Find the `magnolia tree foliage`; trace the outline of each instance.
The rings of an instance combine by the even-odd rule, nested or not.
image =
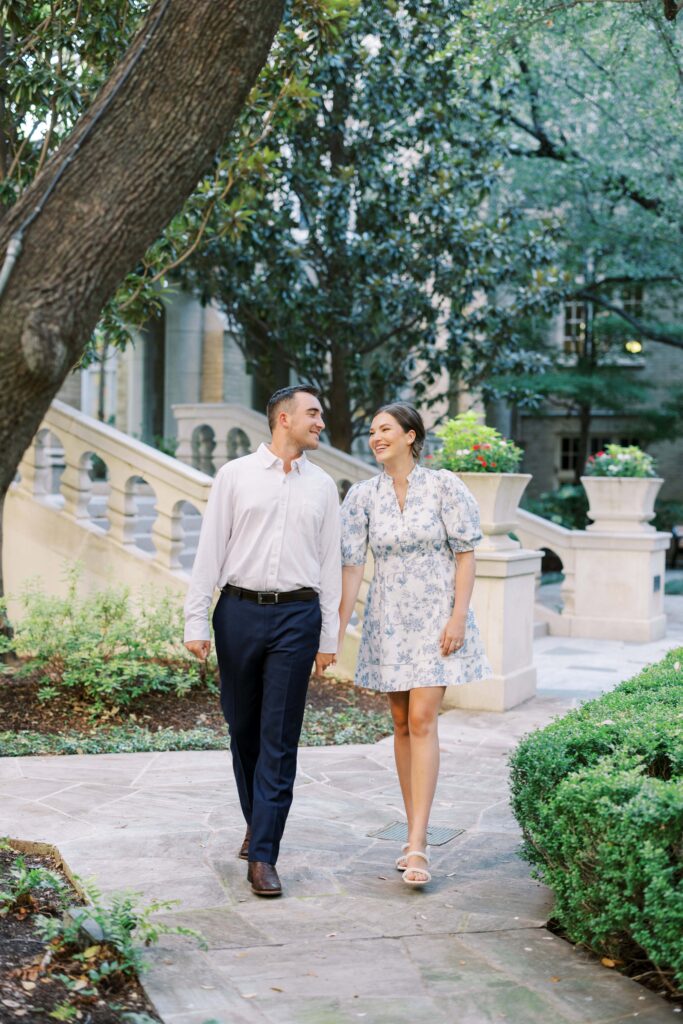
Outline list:
[[[450,377],[477,384],[502,355],[520,346],[516,328],[522,314],[543,303],[548,286],[541,276],[552,254],[551,219],[542,215],[522,227],[516,197],[494,192],[504,168],[505,151],[493,116],[468,89],[469,66],[445,51],[469,4],[440,0],[431,3],[360,0],[338,42],[310,68],[310,102],[300,117],[282,123],[270,133],[263,158],[269,160],[271,184],[251,214],[247,233],[213,238],[183,269],[184,281],[227,310],[247,357],[274,387],[292,370],[321,387],[332,444],[348,450],[376,405],[407,390],[420,401],[442,395]]]

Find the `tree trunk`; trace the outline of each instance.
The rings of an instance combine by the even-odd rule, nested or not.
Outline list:
[[[21,251],[0,302],[0,502],[5,495],[20,460],[64,378],[77,361],[107,300],[184,202],[222,144],[266,58],[282,14],[283,0],[156,0],[139,34],[87,113],[20,200],[0,221],[0,263],[4,260],[10,238],[44,200],[43,208],[26,227]]]
[[[588,405],[581,405],[579,408],[579,440],[574,481],[575,484],[580,484],[580,477],[583,475],[589,452],[590,428],[592,416],[592,408]]]
[[[97,417],[100,422],[105,422],[105,416],[106,381],[105,370],[106,356],[108,349],[106,340],[103,344],[103,349],[99,356],[98,398],[98,402]]]
[[[332,445],[345,452],[350,452],[353,439],[353,430],[349,391],[347,385],[343,355],[339,348],[335,346],[332,350],[331,357],[331,364],[330,385],[328,395],[328,407],[325,415],[327,431]]]

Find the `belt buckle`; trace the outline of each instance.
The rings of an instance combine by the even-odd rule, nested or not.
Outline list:
[[[275,592],[258,592],[257,600],[259,605],[276,605],[278,602],[279,594]],[[266,600],[271,599],[273,600]]]

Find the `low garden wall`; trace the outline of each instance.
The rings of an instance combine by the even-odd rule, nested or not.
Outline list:
[[[583,943],[598,954],[628,966],[630,974],[653,972],[670,991],[683,989],[683,648],[602,696],[523,739],[510,761],[513,808],[524,835],[524,854],[555,895],[554,919],[572,941]]]

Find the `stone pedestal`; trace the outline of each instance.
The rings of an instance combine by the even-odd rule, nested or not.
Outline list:
[[[665,556],[671,539],[667,533],[610,533],[597,531],[574,535],[574,612],[567,622],[567,635],[603,639],[613,639],[642,643],[660,639],[666,633],[666,619],[663,608],[665,573]]]
[[[533,626],[535,579],[540,567],[541,552],[518,548],[510,550],[478,550],[472,606],[480,628],[486,652],[494,673],[489,680],[447,688],[443,707],[504,711],[534,696],[536,691],[536,670],[533,664]]]

